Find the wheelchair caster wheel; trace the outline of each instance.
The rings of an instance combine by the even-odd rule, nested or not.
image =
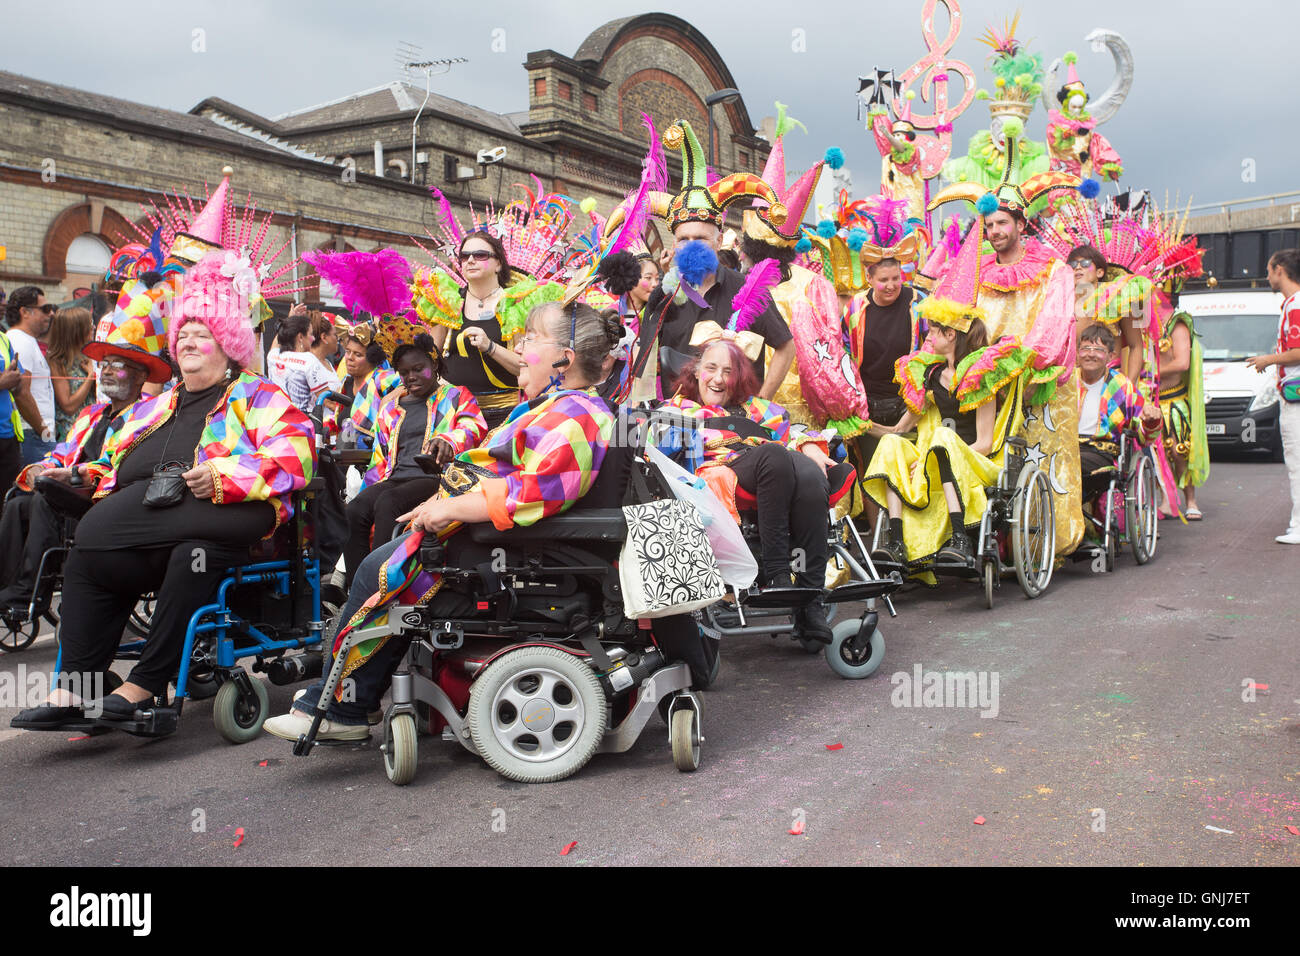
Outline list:
[[[262,681],[249,677],[247,683],[253,689],[251,694],[241,693],[238,679],[230,679],[222,684],[215,697],[213,712],[213,719],[219,733],[228,741],[235,744],[246,743],[260,736],[262,725],[269,713],[269,695]]]
[[[670,739],[674,765],[680,772],[692,772],[699,768],[701,752],[700,722],[698,713],[692,708],[684,707],[673,712],[670,727]]]
[[[832,643],[825,648],[825,657],[832,671],[845,679],[861,679],[869,676],[877,670],[883,659],[885,644],[883,636],[877,627],[868,634],[864,633],[865,627],[861,620],[856,618],[840,622],[834,627]]]
[[[986,608],[990,609],[994,608],[994,592],[998,584],[998,573],[997,560],[987,559],[983,563],[981,572]]]
[[[398,786],[404,786],[410,783],[415,775],[418,749],[416,728],[414,720],[410,714],[403,713],[395,716],[385,724],[384,741],[382,745],[385,771],[389,781]]]

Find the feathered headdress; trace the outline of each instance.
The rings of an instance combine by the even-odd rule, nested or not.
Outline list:
[[[309,252],[303,257],[334,289],[336,295],[350,311],[370,313],[373,323],[373,340],[391,357],[399,345],[412,342],[417,334],[432,331],[418,317],[412,307],[412,269],[410,263],[399,253],[389,248],[372,252]]]

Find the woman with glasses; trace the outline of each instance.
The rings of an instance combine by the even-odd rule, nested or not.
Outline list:
[[[417,278],[415,304],[421,318],[435,325],[433,340],[442,353],[441,377],[447,382],[467,388],[474,396],[490,429],[502,423],[519,401],[518,373],[521,363],[513,348],[531,309],[542,302],[558,299],[564,290],[556,283],[538,283],[530,278],[515,280],[501,240],[485,231],[466,234],[458,248],[458,266],[462,282],[442,271],[435,271],[432,276]]]

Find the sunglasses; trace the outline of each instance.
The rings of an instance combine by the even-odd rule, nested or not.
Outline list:
[[[459,261],[463,263],[472,259],[478,262],[484,262],[495,257],[494,252],[483,250],[474,250],[472,251],[463,251],[459,253]]]
[[[1095,266],[1095,263],[1090,259],[1077,259],[1066,263],[1072,269],[1086,268],[1091,265]]]
[[[47,315],[53,315],[57,310],[57,306],[49,303],[39,307],[35,306],[26,307],[40,311]]]
[[[1090,346],[1083,346],[1078,349],[1079,354],[1089,353],[1106,355],[1110,354],[1110,350],[1104,347]]]

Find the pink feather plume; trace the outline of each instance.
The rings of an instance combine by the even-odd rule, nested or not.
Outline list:
[[[409,262],[400,254],[390,249],[382,249],[375,252],[346,252],[338,253],[310,252],[302,257],[311,264],[323,278],[333,285],[338,296],[349,309],[364,311],[376,316],[405,314],[411,308],[411,291],[412,271]]]
[[[463,239],[463,234],[461,228],[452,211],[449,201],[441,191],[435,187],[430,187],[430,192],[439,204],[439,210],[442,221],[442,226],[453,235],[457,247]]]
[[[764,259],[761,263],[751,268],[744,283],[732,301],[733,314],[728,327],[733,332],[745,331],[750,327],[757,316],[767,305],[770,300],[770,290],[780,281],[780,263],[775,259]]]
[[[650,137],[650,145],[643,163],[641,181],[637,190],[629,194],[625,200],[628,207],[625,221],[606,254],[612,254],[628,248],[640,240],[650,216],[649,195],[652,191],[664,191],[667,187],[667,174],[666,159],[652,120],[648,114],[642,113],[642,122]]]

